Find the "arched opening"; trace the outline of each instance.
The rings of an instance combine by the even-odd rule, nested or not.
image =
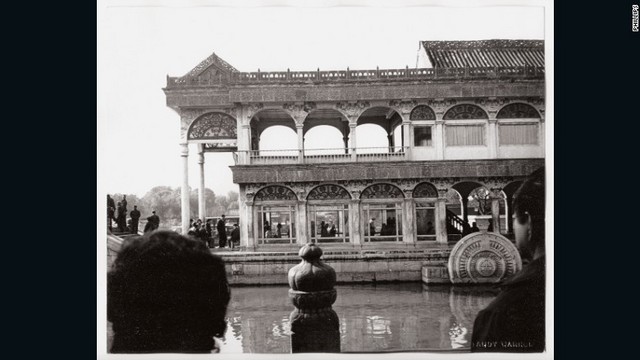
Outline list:
[[[257,239],[258,245],[283,244],[294,244],[296,241],[296,213],[297,197],[293,191],[286,187],[278,185],[272,185],[261,189],[254,195],[254,204],[257,215],[255,227],[257,235]]]
[[[365,153],[398,152],[402,151],[402,132],[401,128],[402,118],[394,109],[387,107],[373,107],[364,111],[359,117],[357,122],[358,126],[356,135],[357,139],[356,144],[358,149],[360,149],[359,153]],[[400,137],[396,137],[396,132],[400,133]],[[373,127],[369,125],[378,125],[378,127]],[[397,130],[399,126],[401,130]]]
[[[329,125],[319,125],[311,128],[304,134],[304,149],[305,155],[317,155],[340,154],[345,154],[345,148],[344,135],[340,130],[333,126]]]
[[[296,131],[295,122],[288,113],[280,109],[266,109],[258,112],[253,116],[250,122],[251,144],[252,155],[270,156],[297,155],[298,141]]]
[[[348,191],[339,185],[331,184],[323,184],[312,189],[307,197],[309,226],[311,238],[311,241],[315,243],[348,243],[350,239],[349,212],[349,200],[352,198]]]
[[[453,107],[446,112],[443,117],[445,121],[445,143],[447,147],[474,146],[487,146],[486,133],[486,128],[485,123],[488,116],[486,112],[476,105],[470,104],[461,104]]]
[[[370,186],[364,189],[361,195],[362,207],[362,218],[364,221],[364,237],[365,243],[378,242],[399,242],[403,241],[402,225],[402,202],[404,198],[403,192],[395,185],[384,183],[378,183]]]

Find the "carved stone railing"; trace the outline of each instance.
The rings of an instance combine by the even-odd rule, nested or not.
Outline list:
[[[513,67],[435,68],[423,68],[411,69],[407,67],[403,69],[348,70],[308,71],[248,72],[234,72],[223,76],[211,78],[186,77],[167,77],[167,88],[199,86],[207,86],[282,83],[325,83],[385,81],[390,80],[399,81],[468,79],[544,79],[545,67],[523,66],[511,66]]]

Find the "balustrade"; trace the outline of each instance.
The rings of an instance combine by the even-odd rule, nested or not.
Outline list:
[[[354,148],[346,149],[342,148],[310,149],[262,150],[238,151],[234,157],[235,164],[240,166],[239,159],[244,158],[241,154],[247,154],[249,161],[248,165],[261,165],[292,164],[301,163],[299,155],[302,155],[302,163],[306,164],[329,163],[342,163],[353,162],[352,158],[352,154],[356,155],[355,162],[370,162],[407,160],[407,153],[408,147],[398,146],[393,147],[382,147]]]

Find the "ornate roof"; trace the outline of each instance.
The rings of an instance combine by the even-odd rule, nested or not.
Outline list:
[[[422,41],[423,46],[430,61],[434,67],[458,68],[471,67],[496,67],[531,66],[544,67],[544,40],[515,40],[495,39],[493,40],[453,41]]]
[[[237,69],[218,56],[213,52],[209,57],[204,60],[195,67],[187,74],[182,78],[191,77],[196,77],[213,65],[225,71],[233,73],[234,72],[239,72]]]

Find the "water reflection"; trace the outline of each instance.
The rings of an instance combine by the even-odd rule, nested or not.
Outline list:
[[[418,283],[362,285],[337,285],[338,298],[333,307],[340,319],[341,347],[342,352],[468,348],[475,315],[497,295],[497,291],[489,287],[455,287],[446,285],[429,286]],[[225,353],[290,353],[290,333],[289,313],[294,309],[288,297],[288,286],[270,286],[266,287],[238,287],[232,289],[232,298],[228,310],[228,327],[221,351]]]

